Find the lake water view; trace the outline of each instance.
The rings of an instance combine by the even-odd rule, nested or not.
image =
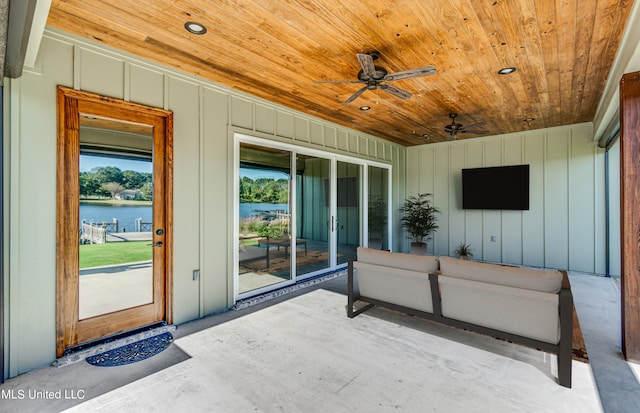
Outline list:
[[[261,215],[261,211],[284,211],[288,213],[289,209],[288,204],[278,204],[256,203],[240,203],[239,214],[240,219],[247,218],[253,216]]]
[[[132,232],[136,231],[136,227],[135,223],[137,218],[142,218],[142,222],[147,223],[152,222],[152,206],[143,206],[137,205],[133,206],[125,205],[108,205],[88,204],[80,202],[80,223],[84,220],[87,224],[91,222],[98,223],[106,222],[111,224],[114,218],[118,219],[119,225],[119,232]]]
[[[107,205],[89,204],[80,202],[80,221],[99,223],[105,222],[110,223],[117,217],[119,224],[119,231],[134,232],[136,229],[135,223],[137,218],[142,218],[142,222],[149,223],[152,219],[152,206]],[[289,212],[288,204],[245,203],[240,203],[240,219],[253,216],[260,215],[261,211],[272,211],[277,210]]]

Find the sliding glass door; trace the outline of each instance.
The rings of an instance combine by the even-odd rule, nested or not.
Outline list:
[[[349,260],[355,259],[358,246],[373,242],[374,236],[381,243],[377,248],[389,249],[388,229],[377,230],[381,222],[389,222],[386,218],[389,192],[389,167],[317,151],[240,135],[236,135],[236,168],[238,179],[236,183],[236,228],[237,238],[235,298],[240,299],[278,288],[346,266]],[[375,217],[368,206],[383,207]],[[368,214],[377,222],[365,223]],[[365,183],[368,175],[372,175],[367,186]]]
[[[238,229],[239,235],[238,258],[239,290],[240,294],[288,281],[292,279],[291,264],[292,253],[291,220],[290,210],[291,153],[287,151],[263,147],[245,143],[240,143],[239,185],[239,224]]]
[[[302,277],[308,274],[320,272],[331,267],[330,245],[331,241],[331,230],[330,226],[331,216],[331,200],[330,183],[331,163],[330,159],[315,157],[298,153],[296,166],[296,244],[301,247],[296,250],[296,277]]]
[[[337,202],[335,226],[337,233],[337,258],[338,264],[343,264],[357,257],[356,252],[357,247],[361,244],[361,201],[360,197],[362,193],[361,182],[362,166],[357,164],[341,161],[337,161]]]
[[[388,217],[390,213],[389,206],[389,169],[375,166],[368,166],[368,172],[367,176],[368,180],[368,204],[367,211],[368,247],[371,248],[389,250],[389,222]]]

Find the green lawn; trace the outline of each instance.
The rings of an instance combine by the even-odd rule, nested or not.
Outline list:
[[[94,244],[80,245],[80,269],[101,266],[112,265],[150,260],[152,259],[152,252],[151,241],[130,241],[126,242],[113,242],[102,244]]]

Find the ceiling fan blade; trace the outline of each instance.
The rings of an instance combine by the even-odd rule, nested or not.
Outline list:
[[[315,81],[311,83],[316,84],[330,84],[349,83],[363,83],[362,81],[358,80],[329,80],[327,81]]]
[[[367,90],[367,86],[366,86],[362,88],[361,88],[344,102],[346,104],[348,104],[352,102],[358,97],[366,90]]]
[[[357,57],[361,65],[364,74],[373,79],[376,75],[376,70],[374,64],[374,60],[372,56],[368,54],[357,54]]]
[[[458,131],[464,133],[481,134],[488,134],[489,132],[490,131],[482,130],[471,130],[463,129]]]
[[[411,93],[404,90],[391,85],[389,85],[383,84],[379,86],[382,90],[387,92],[402,99],[409,99],[412,95]]]
[[[432,75],[436,73],[436,69],[435,66],[424,66],[426,67],[417,68],[399,72],[386,75],[384,78],[385,81],[392,81],[405,79],[418,77]]]
[[[462,129],[467,129],[485,125],[486,123],[485,121],[481,121],[479,122],[463,126]]]

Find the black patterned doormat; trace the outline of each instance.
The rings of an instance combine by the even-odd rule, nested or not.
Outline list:
[[[120,366],[133,363],[144,360],[158,354],[167,348],[172,343],[173,337],[170,332],[165,333],[151,337],[89,357],[85,359],[91,365],[103,367]]]

